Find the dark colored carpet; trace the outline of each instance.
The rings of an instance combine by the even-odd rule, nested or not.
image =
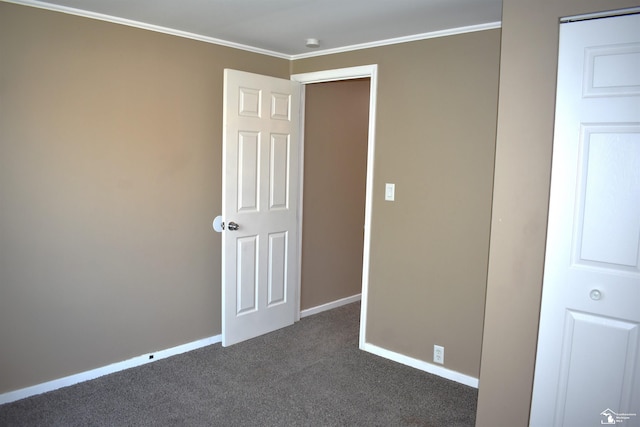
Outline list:
[[[58,390],[0,406],[0,426],[160,426],[164,425],[209,426],[419,426],[423,427],[474,426],[477,390],[358,350],[359,314],[360,305],[355,303],[305,318],[291,327],[227,348],[218,344]]]

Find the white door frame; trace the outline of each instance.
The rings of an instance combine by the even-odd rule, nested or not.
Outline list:
[[[296,294],[297,302],[296,321],[300,319],[301,268],[302,258],[301,250],[302,246],[303,194],[304,160],[304,127],[305,85],[315,83],[366,78],[370,80],[368,139],[365,208],[364,237],[361,304],[359,347],[363,348],[365,340],[369,270],[371,234],[371,225],[373,190],[376,110],[377,86],[377,64],[291,75],[291,79],[302,84],[300,111],[301,124],[299,152],[300,159],[299,164],[299,192],[298,221],[299,233],[298,256],[298,276]]]

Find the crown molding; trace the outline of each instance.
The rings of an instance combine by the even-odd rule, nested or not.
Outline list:
[[[378,47],[428,39],[487,30],[501,28],[501,21],[494,22],[469,26],[455,28],[395,38],[366,43],[358,44],[337,48],[318,51],[290,56],[290,60],[295,60],[313,57],[333,54]]]
[[[4,2],[27,6],[89,18],[128,26],[137,28],[204,42],[247,51],[260,54],[291,60],[291,55],[290,55],[233,42],[202,35],[142,22],[84,10],[58,5],[48,3],[36,0],[0,0]]]
[[[137,28],[195,40],[279,58],[292,61],[302,59],[384,46],[466,33],[501,28],[501,21],[436,31],[400,37],[330,49],[319,50],[306,53],[293,55],[255,47],[212,37],[142,22],[79,9],[66,6],[57,5],[37,0],[0,0],[4,2],[33,7],[68,14],[124,25]]]

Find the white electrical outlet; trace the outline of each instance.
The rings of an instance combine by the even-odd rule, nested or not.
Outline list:
[[[444,364],[444,346],[434,345],[434,349],[433,360],[436,363]]]

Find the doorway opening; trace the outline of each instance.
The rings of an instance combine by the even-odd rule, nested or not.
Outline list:
[[[304,212],[302,238],[301,291],[300,305],[301,317],[360,300],[361,293],[366,183],[367,144],[370,78],[308,84],[305,88],[305,102],[304,139],[305,143],[304,176]]]
[[[359,345],[361,349],[365,343],[366,329],[367,299],[371,230],[371,220],[373,189],[373,165],[375,141],[375,117],[377,78],[377,65],[364,66],[324,71],[292,75],[291,80],[301,83],[303,87],[301,104],[305,106],[305,90],[307,85],[317,83],[360,80],[365,79],[369,83],[368,106],[365,189],[364,208],[364,231],[362,241],[361,305]],[[300,267],[298,284],[302,279],[302,270],[303,226],[303,213],[304,199],[301,191],[299,201],[299,231],[300,241],[298,246],[300,249],[298,254]],[[299,153],[300,157],[300,189],[304,188],[304,175],[305,141],[302,137]],[[295,320],[299,320],[302,297],[300,287],[298,293],[298,309]],[[339,205],[328,205],[323,208],[329,210],[340,210]],[[305,118],[303,109],[301,124],[305,126]],[[336,152],[334,156],[340,156],[340,152]],[[300,135],[305,135],[304,128]],[[325,126],[332,126],[328,122]]]

